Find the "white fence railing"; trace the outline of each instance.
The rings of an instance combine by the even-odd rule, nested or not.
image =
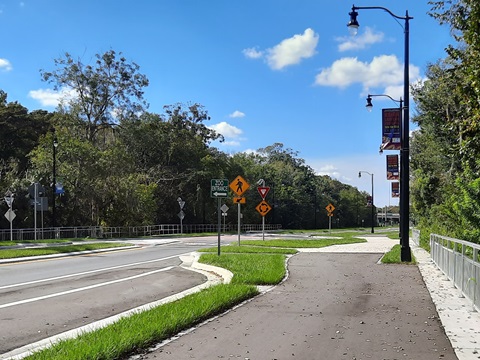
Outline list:
[[[162,225],[136,226],[134,227],[102,227],[98,226],[42,228],[32,229],[13,229],[11,233],[9,229],[0,229],[0,241],[8,241],[11,237],[16,241],[50,239],[87,238],[97,239],[106,238],[121,238],[125,237],[129,238],[136,237],[155,236],[175,234],[190,233],[218,232],[218,224],[183,224],[182,226],[178,224],[164,224]],[[240,227],[242,232],[253,231],[262,231],[262,224],[244,224]],[[238,225],[222,224],[221,229],[222,232],[236,232],[238,229]],[[269,231],[273,230],[277,230],[282,227],[278,224],[265,224],[265,230]]]
[[[478,311],[480,308],[480,289],[479,285],[480,279],[480,245],[473,243],[443,236],[431,233],[430,238],[431,257],[434,262],[464,295],[467,298],[472,302]]]

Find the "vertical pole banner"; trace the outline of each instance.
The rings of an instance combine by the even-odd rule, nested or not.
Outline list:
[[[400,196],[399,193],[399,182],[392,182],[391,185],[392,198],[398,198]]]
[[[394,154],[396,155],[386,155],[387,176],[387,180],[399,180],[399,159],[398,154]]]
[[[401,150],[401,113],[399,108],[391,108],[387,109],[382,109],[382,150]]]

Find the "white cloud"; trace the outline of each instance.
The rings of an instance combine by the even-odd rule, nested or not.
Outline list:
[[[334,62],[331,67],[322,69],[315,79],[315,84],[317,85],[344,88],[356,83],[362,84],[364,93],[373,87],[381,87],[388,89],[400,86],[403,82],[404,67],[400,62],[395,55],[382,55],[373,58],[372,62],[360,62],[357,58],[349,57],[340,59]],[[410,79],[418,80],[420,72],[418,67],[410,64]]]
[[[237,139],[240,135],[244,134],[242,130],[225,122],[220,122],[220,123],[213,125],[209,126],[209,127],[225,137],[225,138],[230,139]]]
[[[374,202],[377,207],[382,207],[386,205],[398,205],[398,198],[391,198],[391,181],[386,179],[386,162],[385,155],[381,156],[376,153],[348,155],[343,157],[327,158],[306,159],[306,163],[310,165],[318,175],[327,175],[341,182],[358,188],[360,191],[371,192],[371,180],[370,176],[366,176],[358,177],[358,171],[367,171],[374,174]]]
[[[240,111],[237,110],[235,111],[231,114],[228,116],[231,118],[240,118],[245,117],[245,113],[244,113]]]
[[[274,47],[267,50],[267,62],[270,67],[275,70],[280,70],[288,66],[298,64],[303,59],[312,57],[316,52],[315,50],[319,39],[319,35],[309,28],[304,31],[303,35],[297,34],[290,38],[284,40],[279,44]]]
[[[255,48],[247,48],[242,51],[245,57],[252,59],[257,59],[263,57],[263,52],[261,51],[259,51]]]
[[[297,34],[290,38],[285,39],[275,46],[264,51],[253,48],[244,49],[242,52],[247,58],[256,59],[263,58],[272,70],[280,70],[288,66],[299,64],[304,59],[309,58],[315,55],[319,37],[311,28],[307,28],[303,34]]]
[[[240,142],[238,141],[232,140],[228,140],[223,143],[224,146],[236,147],[240,146]]]
[[[6,59],[4,59],[0,58],[0,70],[9,71],[11,71],[13,69],[11,63]]]
[[[55,107],[59,105],[61,101],[70,99],[75,96],[75,91],[65,88],[60,91],[55,91],[51,89],[45,89],[33,90],[29,91],[28,96],[40,102],[41,106],[48,106]]]
[[[377,43],[382,42],[384,38],[384,34],[381,32],[376,32],[367,26],[364,33],[360,35],[354,37],[348,36],[350,37],[341,37],[336,39],[341,43],[338,46],[338,50],[341,52],[352,50],[366,49],[370,45]]]

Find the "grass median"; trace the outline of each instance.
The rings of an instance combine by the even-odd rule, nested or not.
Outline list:
[[[85,333],[74,339],[63,340],[25,358],[32,360],[50,360],[63,359],[76,360],[101,359],[106,360],[123,359],[146,350],[151,346],[169,338],[176,334],[225,311],[259,293],[256,285],[277,285],[286,275],[286,256],[297,252],[294,248],[307,247],[319,247],[365,241],[361,239],[356,239],[350,234],[344,234],[339,239],[293,240],[277,240],[241,242],[242,246],[221,246],[221,256],[216,255],[217,248],[203,249],[206,253],[201,255],[200,262],[228,269],[234,274],[231,284],[217,285],[167,304],[122,319],[97,331]]]
[[[10,249],[4,249],[0,250],[0,259],[10,259],[19,258],[48,255],[65,254],[84,251],[90,251],[113,248],[130,246],[133,244],[117,242],[99,242],[97,243],[78,244],[72,245],[74,244],[55,246],[45,246],[32,248]]]

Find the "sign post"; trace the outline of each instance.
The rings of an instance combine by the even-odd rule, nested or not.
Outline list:
[[[224,233],[226,233],[226,220],[227,212],[229,208],[226,204],[223,204],[220,209],[221,209],[223,218],[224,218]]]
[[[12,208],[14,199],[14,195],[9,189],[5,194],[5,195],[4,199],[7,204],[9,208],[5,214],[5,216],[10,223],[10,241],[13,241],[13,224],[12,226],[13,221],[16,216],[16,215]]]
[[[178,197],[177,200],[178,203],[180,208],[180,212],[177,214],[180,219],[180,233],[183,234],[183,220],[185,216],[185,213],[183,212],[184,204],[185,206],[185,201],[183,201],[181,197]]]
[[[249,185],[239,174],[230,184],[230,189],[239,197],[247,191],[249,187]],[[241,200],[237,201],[238,207],[238,244],[240,247],[240,243],[241,221]]]
[[[221,198],[226,198],[228,194],[228,179],[211,179],[211,198],[217,198],[217,202],[218,232],[218,238],[217,245],[218,249],[217,253],[219,257],[220,255],[221,233]]]
[[[335,210],[335,206],[334,208],[333,204],[329,203],[326,207],[327,213],[328,218],[329,216],[329,231],[331,234],[331,220],[333,216],[333,211]]]

